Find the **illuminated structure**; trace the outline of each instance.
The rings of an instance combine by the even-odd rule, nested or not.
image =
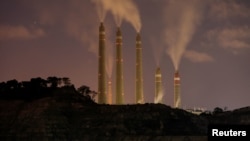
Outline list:
[[[107,101],[108,99],[107,103],[109,104],[112,104],[112,83],[110,79],[108,82],[108,94]]]
[[[99,60],[98,69],[98,102],[99,104],[103,104],[106,103],[106,76],[105,63],[106,65],[105,60],[105,29],[103,23],[101,23],[99,29],[99,55],[98,62]]]
[[[155,102],[160,103],[162,103],[163,92],[162,89],[162,77],[160,68],[159,67],[156,69],[155,76]]]
[[[174,75],[174,107],[176,108],[180,108],[181,107],[181,103],[180,88],[180,76],[178,71],[176,71]]]
[[[124,100],[124,96],[123,75],[123,66],[122,49],[122,34],[120,29],[118,26],[116,36],[116,104],[123,104]]]
[[[141,42],[141,38],[139,33],[137,33],[136,40],[136,93],[135,91],[136,95],[136,103],[144,103],[143,88],[143,80],[142,63],[142,51]]]

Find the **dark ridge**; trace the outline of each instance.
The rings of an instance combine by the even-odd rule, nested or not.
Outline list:
[[[172,107],[162,104],[153,104],[151,103],[141,104],[115,105],[101,104],[94,103],[92,96],[88,95],[92,91],[86,86],[82,86],[81,89],[75,89],[73,85],[68,85],[68,86],[48,88],[50,89],[49,93],[41,96],[29,99],[21,98],[0,99],[0,140],[61,140],[76,140],[97,141],[102,140],[112,141],[127,140],[131,141],[136,140],[150,141],[173,140],[196,140],[198,141],[207,140],[207,128],[209,124],[229,124],[250,125],[250,107],[245,107],[231,111],[224,111],[218,107],[212,112],[205,112],[199,115],[193,114],[182,109],[170,108]],[[14,92],[18,95],[18,90]],[[32,95],[36,95],[38,93],[32,93]]]

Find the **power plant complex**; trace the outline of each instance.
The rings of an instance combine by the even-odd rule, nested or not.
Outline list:
[[[98,54],[99,52],[98,65],[98,104],[124,104],[124,86],[123,65],[122,42],[122,33],[120,27],[117,28],[116,37],[116,62],[115,95],[115,100],[113,103],[112,88],[112,84],[111,80],[107,80],[107,73],[105,69],[106,61],[105,37],[105,28],[103,22],[101,22],[99,28],[99,49]],[[136,64],[135,69],[136,67],[135,73],[136,71],[135,78],[135,103],[141,104],[144,103],[143,82],[143,75],[142,54],[141,37],[139,33],[137,33],[135,43],[136,61],[135,59]],[[161,71],[158,66],[155,73],[155,102],[157,99],[157,103],[163,103],[162,99],[163,95],[162,84],[162,76]],[[181,108],[180,82],[180,76],[177,70],[174,74],[174,103],[173,107],[177,108]],[[108,93],[106,88],[106,87],[108,87]]]

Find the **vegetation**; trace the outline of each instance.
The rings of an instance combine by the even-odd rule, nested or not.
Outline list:
[[[5,82],[0,82],[0,99],[7,99],[11,100],[16,99],[28,100],[32,100],[45,97],[52,96],[57,92],[61,90],[66,90],[70,93],[71,92],[80,94],[88,97],[94,100],[95,97],[97,93],[95,91],[91,91],[89,87],[84,85],[77,89],[75,87],[72,83],[71,85],[70,79],[67,77],[62,77],[62,78],[54,76],[50,76],[46,79],[40,78],[42,77],[31,78],[30,81],[23,81],[19,82],[15,79],[10,80]]]

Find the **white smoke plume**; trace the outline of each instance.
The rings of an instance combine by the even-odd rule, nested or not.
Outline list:
[[[158,41],[160,40],[158,36],[158,39],[152,37],[151,36],[150,41],[152,48],[154,57],[156,64],[157,67],[159,67],[161,62],[161,58],[163,54],[164,50],[164,45],[160,42]]]
[[[201,19],[202,7],[202,2],[198,0],[182,1],[184,0],[169,0],[167,8],[166,6],[165,15],[166,23],[165,38],[166,43],[168,47],[167,50],[167,54],[169,55],[173,62],[176,71],[177,70],[178,70],[181,59],[189,42],[192,40],[192,37],[195,31],[195,30],[199,24]]]
[[[112,13],[115,19],[117,26],[119,26],[120,27],[123,20],[124,20],[132,24],[132,25],[138,33],[141,29],[141,21],[139,11],[135,3],[131,0],[92,0],[97,6],[98,11],[102,11],[105,13],[109,11]],[[105,18],[103,17],[99,20],[103,20]],[[100,12],[99,15],[102,15]]]
[[[107,12],[107,9],[106,11],[102,5],[101,0],[93,0],[94,3],[95,1],[97,13],[99,18],[100,22],[104,22]]]

